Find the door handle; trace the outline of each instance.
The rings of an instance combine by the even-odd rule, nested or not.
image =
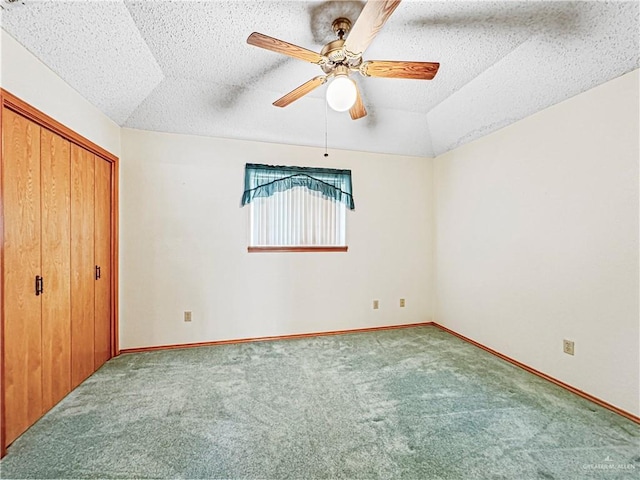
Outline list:
[[[97,265],[95,267],[95,279],[97,280],[101,278],[101,267]]]
[[[35,280],[35,295],[38,296],[42,294],[43,294],[43,277],[36,275]]]

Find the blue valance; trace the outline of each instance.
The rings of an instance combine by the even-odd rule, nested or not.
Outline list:
[[[258,197],[268,197],[277,192],[282,192],[295,187],[305,187],[311,190],[319,192],[325,197],[332,198],[343,203],[353,210],[355,207],[352,192],[351,171],[326,168],[279,166],[256,164],[246,164],[245,171],[245,188],[242,198],[242,206],[246,205]]]

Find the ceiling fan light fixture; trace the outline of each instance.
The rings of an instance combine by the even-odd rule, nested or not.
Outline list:
[[[326,101],[332,109],[339,112],[343,112],[348,110],[355,104],[357,96],[357,89],[354,81],[345,74],[339,74],[332,80],[327,89],[326,94]]]

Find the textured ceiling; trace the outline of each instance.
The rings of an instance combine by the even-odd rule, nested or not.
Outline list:
[[[254,30],[315,51],[334,38],[330,23],[336,17],[346,15],[355,20],[364,3],[355,1],[16,1],[1,0],[3,28],[118,124],[131,128],[323,147],[327,128],[328,147],[429,157],[438,155],[639,67],[639,2],[473,1],[469,2],[404,0],[366,51],[365,60],[408,60],[441,62],[440,71],[432,81],[356,77],[369,115],[353,122],[347,113],[328,112],[324,101],[325,85],[283,109],[271,106],[273,101],[321,72],[320,67],[248,45],[245,38]]]

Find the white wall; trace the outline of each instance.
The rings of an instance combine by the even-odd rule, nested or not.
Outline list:
[[[115,155],[120,157],[120,127],[89,102],[2,29],[0,29],[0,47],[1,53],[0,86],[21,99]]]
[[[120,244],[120,330],[121,348],[337,330],[430,321],[432,317],[432,159],[331,150],[329,158],[324,158],[322,149],[122,129]],[[356,211],[348,211],[347,224],[348,253],[247,253],[248,207],[240,208],[245,163],[257,163],[344,168],[352,170]],[[191,324],[182,322],[185,309],[194,312]],[[372,300],[380,299],[380,310],[372,310]],[[399,308],[400,297],[406,298],[406,308]]]
[[[632,413],[640,415],[638,239],[639,224],[638,169],[639,151],[638,70],[584,93],[438,158],[435,165],[436,203],[436,321],[464,335]],[[575,357],[562,353],[562,339],[575,340]]]

